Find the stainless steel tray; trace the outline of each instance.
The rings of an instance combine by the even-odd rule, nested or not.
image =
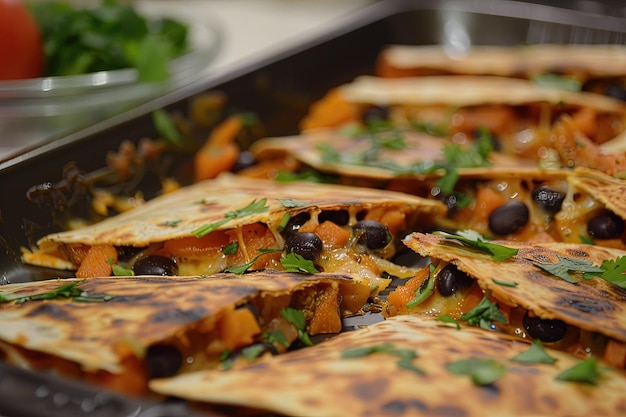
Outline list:
[[[59,272],[22,265],[19,259],[20,247],[26,246],[49,229],[51,222],[49,210],[35,206],[25,195],[32,186],[58,182],[63,178],[63,167],[74,162],[83,172],[93,172],[104,166],[106,151],[115,150],[124,139],[137,142],[142,138],[157,135],[150,114],[160,108],[186,114],[190,103],[197,95],[209,91],[221,91],[227,96],[229,107],[256,113],[263,122],[268,136],[296,134],[299,121],[307,111],[308,106],[332,87],[350,81],[358,75],[373,73],[375,57],[386,44],[448,44],[461,41],[473,45],[515,45],[523,43],[603,43],[626,44],[626,18],[538,4],[501,0],[429,0],[401,1],[389,0],[374,4],[339,21],[322,36],[305,42],[291,50],[268,56],[251,65],[237,68],[228,74],[208,78],[145,104],[133,110],[109,119],[0,164],[0,284],[57,277]],[[35,416],[51,415],[42,398],[37,398],[37,379],[42,375],[21,371],[21,376],[12,378],[14,389],[23,388],[20,399],[26,407],[11,408],[6,406],[17,398],[15,390],[0,389],[0,413]],[[58,392],[71,392],[71,396],[96,395],[101,390],[83,385],[84,392],[79,395],[69,389],[60,378],[52,377],[44,383]],[[126,405],[132,411],[97,415],[140,415],[134,399]],[[84,415],[67,405],[62,416]],[[0,381],[5,381],[12,369],[0,367]],[[606,11],[607,4],[597,2],[595,10]],[[572,2],[561,2],[561,6],[571,6]]]

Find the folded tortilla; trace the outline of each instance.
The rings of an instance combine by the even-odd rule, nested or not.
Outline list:
[[[529,345],[498,333],[463,327],[460,331],[448,325],[414,317],[396,317],[363,329],[341,334],[314,347],[296,351],[232,371],[215,371],[197,372],[174,378],[152,380],[149,387],[159,393],[197,401],[253,407],[291,416],[419,416],[423,415],[478,416],[618,416],[626,413],[626,401],[622,394],[626,388],[626,376],[619,370],[603,369],[596,385],[557,379],[560,373],[580,363],[578,359],[559,351],[545,350],[557,361],[552,364],[526,364],[510,361],[513,357],[527,350]],[[504,369],[504,374],[491,383],[480,385],[473,382],[470,376],[453,373],[449,367],[469,360]]]
[[[597,270],[605,261],[626,262],[626,251],[590,245],[561,243],[539,243],[488,241],[499,246],[518,250],[517,254],[505,260],[496,260],[491,254],[448,236],[414,233],[405,238],[404,243],[420,255],[429,257],[437,272],[450,263],[473,279],[475,283],[452,294],[441,294],[436,288],[432,294],[421,302],[414,304],[399,302],[387,307],[386,314],[425,313],[437,316],[447,314],[459,320],[480,302],[483,296],[495,302],[506,317],[506,321],[495,321],[489,325],[518,337],[532,339],[523,324],[523,317],[528,314],[546,320],[558,320],[567,324],[567,331],[559,339],[547,344],[583,356],[596,355],[621,368],[626,365],[626,289],[595,275],[583,278],[583,273],[592,267]],[[439,274],[431,273],[427,277],[436,284]]]
[[[356,314],[367,299],[370,290],[346,275],[330,274],[306,275],[273,271],[265,271],[243,275],[224,274],[213,277],[166,277],[148,276],[54,280],[0,286],[0,357],[10,364],[44,370],[52,370],[130,394],[144,394],[149,377],[170,375],[218,366],[233,352],[262,347],[256,354],[283,352],[297,340],[298,330],[281,316],[281,310],[292,308],[302,313],[306,326],[299,329],[309,334],[336,333],[342,329],[340,312],[344,314]],[[274,334],[275,340],[267,338]]]
[[[552,73],[570,75],[583,82],[592,79],[626,76],[626,49],[623,45],[593,44],[532,44],[517,47],[503,46],[473,46],[466,50],[456,50],[452,48],[444,48],[438,45],[390,45],[382,50],[377,61],[377,74],[386,77],[399,77],[440,74],[461,74],[492,75],[530,78],[541,74]]]
[[[84,228],[47,235],[38,241],[38,247],[32,251],[24,250],[23,259],[26,263],[57,268],[78,269],[92,247],[107,245],[115,247],[118,252],[127,247],[139,251],[132,261],[154,253],[170,258],[176,263],[179,275],[209,275],[250,262],[251,269],[282,269],[279,259],[285,244],[285,236],[282,232],[291,219],[299,219],[296,230],[315,232],[322,235],[317,226],[326,226],[327,236],[321,256],[316,262],[321,269],[327,272],[362,272],[364,279],[372,278],[372,288],[385,284],[376,268],[368,268],[364,258],[370,259],[384,269],[392,266],[386,260],[394,255],[394,240],[402,236],[401,232],[423,227],[444,211],[440,203],[405,194],[330,184],[303,182],[281,183],[275,181],[254,179],[227,174],[216,179],[200,182],[156,198],[139,207]],[[392,236],[385,247],[366,253],[354,242],[357,238],[354,226],[361,220],[373,220],[385,225]],[[341,241],[331,241],[338,233],[347,238]],[[233,254],[225,250],[225,246],[235,244]],[[327,219],[333,220],[328,225],[322,225]],[[407,274],[399,270],[391,273]],[[340,216],[344,221],[334,220]],[[272,253],[261,253],[271,249]]]

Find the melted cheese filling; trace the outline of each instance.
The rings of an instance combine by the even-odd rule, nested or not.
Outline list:
[[[490,294],[485,292],[475,281],[470,287],[445,297],[441,295],[435,287],[433,294],[421,303],[410,308],[404,306],[399,309],[394,305],[386,304],[383,309],[383,314],[387,317],[403,314],[424,314],[436,317],[448,316],[460,321],[462,315],[467,313],[479,303],[485,295],[491,301],[497,304],[499,309],[507,318],[507,324],[496,322],[492,325],[494,329],[518,338],[529,340],[534,340],[527,332],[522,323],[523,318],[527,310],[518,306],[510,306],[492,298]],[[615,340],[596,332],[589,331],[567,324],[567,331],[563,339],[553,343],[544,342],[545,346],[568,352],[580,357],[596,356],[603,359],[611,365],[621,368],[626,368],[626,343]],[[440,260],[438,271],[448,263]],[[436,275],[430,278],[436,280]]]

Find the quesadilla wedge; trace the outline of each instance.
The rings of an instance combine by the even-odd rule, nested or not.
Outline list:
[[[76,276],[82,278],[98,275],[110,275],[115,266],[121,267],[124,273],[167,275],[210,275],[222,271],[239,273],[266,268],[314,273],[318,271],[358,273],[374,292],[384,289],[389,280],[383,277],[383,271],[402,277],[411,272],[387,261],[394,255],[396,242],[403,236],[402,232],[424,227],[445,209],[440,203],[405,194],[345,186],[304,182],[283,183],[267,180],[251,179],[228,174],[213,180],[203,181],[156,198],[137,208],[84,228],[48,235],[39,240],[37,249],[23,251],[23,260],[27,263],[58,268],[77,269]]]
[[[547,44],[532,44],[517,47],[505,46],[473,46],[466,50],[456,50],[434,45],[389,45],[380,52],[376,64],[376,74],[383,77],[403,77],[433,75],[453,75],[457,74],[490,75],[532,79],[538,82],[561,83],[565,88],[591,90],[603,93],[611,93],[611,87],[623,89],[626,78],[626,47],[622,45],[596,44],[571,44],[567,45]]]
[[[373,129],[347,133],[337,129],[317,129],[292,137],[263,139],[250,148],[258,161],[275,161],[278,157],[298,159],[303,166],[323,173],[339,176],[342,182],[398,191],[445,202],[448,209],[447,216],[438,218],[438,226],[447,230],[473,229],[484,235],[521,241],[540,241],[589,242],[626,249],[625,240],[626,198],[623,181],[593,169],[562,167],[559,160],[554,167],[547,155],[545,163],[536,163],[490,149],[492,139],[486,132],[473,143],[462,146],[451,140],[414,131],[389,128]],[[555,125],[554,137],[568,137],[580,144],[580,138],[568,135],[566,122]],[[595,165],[610,166],[606,158],[614,161],[608,154],[605,158],[598,158]],[[578,160],[576,155],[565,152],[568,160]],[[574,146],[580,153],[584,147]]]
[[[179,377],[152,380],[149,387],[159,393],[202,402],[253,407],[271,411],[281,415],[330,417],[347,415],[352,416],[548,416],[579,417],[592,415],[619,416],[626,412],[626,401],[622,395],[626,388],[626,377],[623,372],[593,361],[585,362],[565,353],[548,349],[541,350],[545,364],[537,361],[522,362],[530,345],[501,334],[463,326],[460,330],[445,324],[413,317],[396,317],[361,329],[341,334],[320,344],[229,371],[211,371],[190,373]],[[568,375],[575,366],[590,369],[588,382],[573,382]]]
[[[407,130],[421,130],[451,138],[457,143],[470,142],[477,131],[484,128],[496,138],[498,150],[503,153],[537,161],[545,158],[547,152],[555,148],[552,137],[553,123],[569,117],[571,128],[605,153],[620,147],[612,143],[623,144],[626,127],[626,103],[612,98],[592,93],[567,91],[541,86],[527,80],[493,76],[461,75],[399,78],[386,78],[370,76],[360,76],[350,83],[335,88],[313,105],[301,124],[302,131],[319,128],[343,126],[348,123],[362,123],[373,118],[389,122],[396,128]],[[605,168],[601,163],[596,169],[624,170],[624,156],[622,151],[617,154],[622,160]],[[567,148],[555,150],[570,151],[575,143],[567,143]]]
[[[57,280],[3,285],[0,290],[0,358],[12,365],[51,370],[129,394],[145,394],[148,379],[214,367],[224,363],[247,359],[253,360],[267,353],[275,354],[283,352],[297,341],[316,334],[337,333],[342,329],[341,315],[356,314],[367,300],[368,288],[345,275],[331,274],[306,275],[274,271],[263,271],[244,275],[223,274],[212,277],[171,277],[149,276]]]
[[[458,235],[414,233],[405,238],[404,243],[420,255],[429,257],[431,263],[403,285],[398,287],[389,295],[384,312],[387,316],[402,314],[424,314],[449,317],[488,329],[496,329],[523,339],[539,339],[547,345],[583,357],[598,357],[619,368],[626,367],[626,280],[622,272],[626,264],[626,251],[589,245],[560,243],[534,243],[487,241],[474,232],[463,232]]]

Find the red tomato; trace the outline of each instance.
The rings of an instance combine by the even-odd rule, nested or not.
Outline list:
[[[40,32],[34,19],[24,4],[19,0],[0,0],[0,80],[20,79],[37,77],[42,75],[43,63],[43,46]]]

